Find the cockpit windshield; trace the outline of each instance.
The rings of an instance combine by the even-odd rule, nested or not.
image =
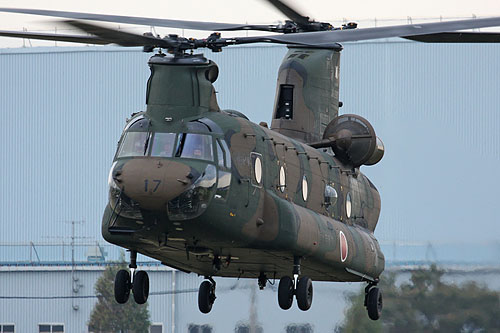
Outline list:
[[[178,143],[175,156],[177,157],[186,158],[200,159],[204,160],[213,161],[213,157],[212,138],[210,135],[196,134],[188,134],[184,133],[179,135],[178,139]]]
[[[139,156],[143,156],[147,154],[147,149],[149,133],[147,132],[127,132],[124,137],[118,153],[118,157],[126,157]]]
[[[145,156],[162,157],[176,157],[202,160],[214,162],[213,139],[210,134],[176,133],[165,133],[159,132],[153,133],[141,131],[127,131],[121,141],[121,144],[118,150],[117,158]]]
[[[164,157],[172,157],[175,143],[175,139],[176,135],[175,133],[155,133],[152,144],[151,156]]]

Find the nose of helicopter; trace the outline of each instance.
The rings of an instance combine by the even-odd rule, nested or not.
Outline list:
[[[123,164],[122,168],[116,168],[112,171],[112,176],[118,186],[125,195],[140,205],[141,208],[151,210],[160,210],[165,209],[167,203],[185,192],[199,176],[198,172],[188,165],[179,161],[160,159],[132,159]]]

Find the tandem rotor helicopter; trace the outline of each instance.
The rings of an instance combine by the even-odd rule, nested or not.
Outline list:
[[[142,46],[145,52],[157,51],[148,62],[151,72],[147,85],[146,111],[134,113],[123,130],[109,175],[109,200],[102,219],[102,235],[109,242],[130,250],[130,271],[122,270],[117,273],[114,288],[117,303],[126,303],[132,290],[134,300],[140,304],[146,303],[149,292],[149,278],[145,271],[137,270],[137,252],[159,260],[164,264],[185,272],[194,272],[207,278],[199,287],[198,304],[201,312],[209,314],[216,298],[214,277],[256,278],[262,290],[270,278],[279,279],[278,304],[284,311],[291,307],[295,298],[300,309],[306,311],[311,307],[313,296],[312,280],[366,282],[365,305],[371,319],[378,320],[382,310],[382,294],[377,285],[385,264],[384,256],[374,235],[381,207],[380,196],[374,184],[360,172],[360,166],[377,164],[384,156],[384,147],[368,120],[353,114],[339,115],[339,78],[341,42],[396,37],[425,42],[446,42],[451,43],[500,42],[499,33],[455,32],[459,30],[500,26],[500,17],[360,29],[353,22],[335,28],[329,23],[313,21],[280,0],[266,0],[291,19],[276,25],[256,25],[201,22],[28,9],[0,8],[4,12],[40,15],[66,18],[65,23],[88,34],[69,35],[7,31],[0,31],[0,36],[96,44],[117,44],[123,46]],[[226,46],[263,42],[285,44],[289,49],[279,69],[271,126],[252,123],[239,111],[219,109],[213,84],[217,80],[219,69],[214,62],[192,51],[202,47],[218,53]],[[212,31],[206,39],[185,38],[174,35],[162,37],[147,33],[140,35],[103,27],[90,21],[99,21]],[[267,36],[223,38],[219,31],[254,30],[281,33]]]

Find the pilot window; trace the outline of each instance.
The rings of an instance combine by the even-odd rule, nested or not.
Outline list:
[[[175,139],[176,133],[155,133],[153,139],[151,152],[151,156],[164,157],[172,157],[175,143]]]
[[[179,136],[178,141],[175,157],[187,158],[200,159],[204,160],[213,161],[213,157],[212,138],[210,135],[194,134],[188,134],[184,133]]]
[[[229,170],[231,167],[231,158],[228,146],[224,140],[217,139],[217,146],[218,162],[219,166],[228,168]]]
[[[218,164],[219,166],[224,167],[224,154],[219,140],[217,140],[217,150]]]
[[[118,157],[123,157],[144,156],[147,154],[148,141],[149,133],[147,132],[127,132],[122,140],[121,146],[118,153]]]

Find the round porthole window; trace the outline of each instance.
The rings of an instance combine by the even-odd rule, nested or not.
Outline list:
[[[302,182],[302,190],[303,200],[306,201],[307,201],[308,195],[308,184],[306,176],[304,175]]]
[[[261,183],[262,179],[262,164],[260,156],[256,156],[254,163],[254,167],[255,181],[259,184]]]
[[[325,202],[324,203],[326,207],[329,207],[337,202],[337,193],[334,187],[330,185],[326,185],[325,188],[325,192],[324,196],[325,196],[324,200]]]
[[[351,201],[351,197],[350,193],[347,193],[346,200],[346,212],[347,218],[349,218],[351,217],[352,205]]]
[[[280,167],[279,178],[279,188],[281,192],[284,192],[286,185],[286,177],[285,170],[283,166]]]

